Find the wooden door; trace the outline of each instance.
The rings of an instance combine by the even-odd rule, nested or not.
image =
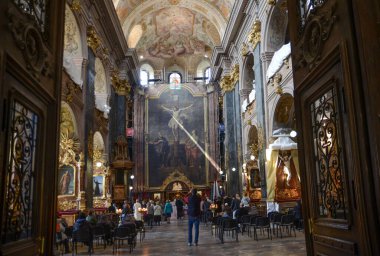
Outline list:
[[[370,235],[371,230],[377,224],[374,218],[376,207],[370,208],[365,202],[374,202],[374,195],[366,193],[367,186],[373,186],[374,182],[370,175],[369,150],[362,146],[369,134],[365,128],[364,107],[365,103],[362,93],[359,57],[354,27],[355,21],[351,1],[341,0],[288,0],[289,23],[292,45],[292,55],[295,86],[295,101],[297,124],[299,132],[299,149],[305,231],[308,253],[314,255],[373,255],[378,249]],[[374,236],[378,236],[378,231],[374,231]]]
[[[54,238],[55,234],[56,184],[59,117],[60,106],[63,42],[64,1],[34,0],[10,0],[0,2],[0,32],[1,36],[0,51],[0,111],[1,115],[0,152],[0,199],[1,203],[0,220],[1,239],[0,246],[0,255],[53,255]]]

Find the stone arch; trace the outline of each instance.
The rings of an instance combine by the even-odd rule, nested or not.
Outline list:
[[[252,125],[249,130],[248,132],[247,141],[246,148],[247,146],[247,154],[249,153],[250,155],[250,146],[258,143],[258,130],[256,126],[254,125]]]
[[[82,64],[84,57],[84,50],[80,27],[78,23],[74,14],[68,5],[66,3],[65,12],[65,20],[64,43],[63,66],[67,73],[74,82],[80,86],[82,86],[83,82],[82,77]]]
[[[294,103],[294,99],[292,95],[288,93],[284,93],[278,100],[275,104],[274,113],[273,111],[272,129],[272,133],[277,130],[282,128],[283,129],[288,129],[292,130],[295,129]]]
[[[286,8],[280,3],[270,9],[270,11],[265,28],[265,31],[262,31],[261,35],[265,35],[263,39],[263,52],[274,52],[281,48],[287,42],[288,38],[287,34],[288,32],[287,28],[288,26],[288,17]]]

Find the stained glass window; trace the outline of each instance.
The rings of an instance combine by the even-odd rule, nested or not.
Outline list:
[[[176,72],[172,73],[169,76],[170,89],[181,89],[181,77],[180,73]]]

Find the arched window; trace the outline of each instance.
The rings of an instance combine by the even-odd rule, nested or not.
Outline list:
[[[211,72],[211,68],[209,67],[205,69],[204,74],[205,82],[207,85],[210,81]]]
[[[140,82],[141,86],[147,87],[146,86],[148,85],[149,73],[147,71],[143,70],[141,70],[140,73]]]
[[[170,90],[171,89],[180,89],[181,87],[181,74],[177,72],[174,72],[169,75]]]

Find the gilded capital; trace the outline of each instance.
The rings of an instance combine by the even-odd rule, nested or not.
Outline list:
[[[126,95],[130,92],[131,88],[130,84],[129,83],[126,79],[121,79],[119,76],[119,72],[115,70],[114,72],[113,70],[111,77],[112,85],[115,91],[118,95]]]
[[[243,43],[241,50],[241,55],[243,56],[247,56],[248,52],[248,45],[245,43]]]
[[[233,90],[235,85],[235,84],[232,83],[232,80],[230,75],[226,75],[221,79],[220,84],[220,86],[223,92],[229,92]]]
[[[255,48],[257,44],[261,41],[261,22],[259,20],[255,20],[257,21],[254,21],[253,26],[250,33],[249,32],[248,41],[251,44],[253,49]]]
[[[94,54],[99,47],[101,43],[100,39],[94,27],[95,26],[89,26],[87,30],[87,41],[88,45],[94,52]]]
[[[236,83],[237,82],[239,81],[239,65],[237,64],[235,64],[230,75],[231,79],[231,83],[232,83],[234,87]]]

